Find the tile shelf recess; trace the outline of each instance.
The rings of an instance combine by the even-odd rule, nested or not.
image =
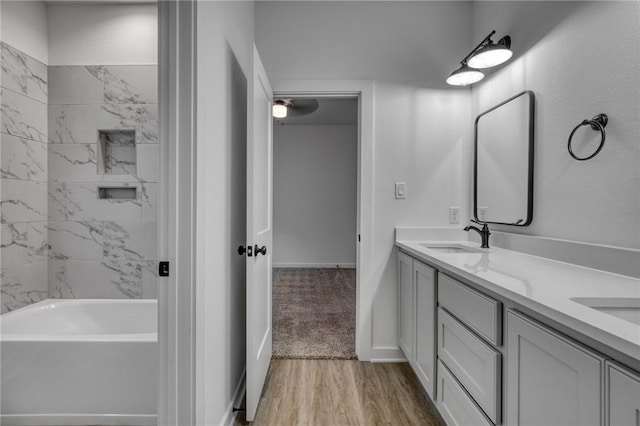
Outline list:
[[[137,199],[137,187],[98,187],[98,199],[121,200],[133,200]]]
[[[46,298],[155,298],[157,294],[157,212],[159,168],[157,113],[157,65],[48,66],[1,42],[2,66],[2,197],[3,246],[0,313],[17,309]],[[100,130],[105,140],[99,167]],[[110,189],[102,190],[104,198],[99,198],[100,187]],[[107,142],[116,152],[107,152]]]
[[[98,174],[122,175],[135,175],[137,170],[136,151],[136,134],[135,130],[116,129],[118,130],[98,130],[98,151],[97,160]]]

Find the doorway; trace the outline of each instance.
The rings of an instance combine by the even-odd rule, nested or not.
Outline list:
[[[27,346],[12,338],[10,330],[3,329],[1,422],[27,424],[155,424],[157,420],[157,394],[159,347],[157,343],[158,249],[164,238],[158,230],[160,209],[158,193],[162,191],[160,152],[163,148],[158,131],[158,4],[130,4],[99,1],[88,3],[3,1],[1,5],[2,31],[2,128],[0,140],[2,147],[2,300],[3,325],[13,322],[17,332],[36,312],[47,312],[26,335]]]
[[[289,112],[285,118],[274,118],[274,164],[273,171],[274,193],[273,316],[273,357],[283,359],[356,359],[355,344],[356,318],[358,170],[358,96],[301,96],[282,98],[275,94],[274,100],[285,99]]]
[[[358,101],[357,122],[357,209],[356,230],[357,234],[356,255],[357,272],[356,277],[356,301],[355,350],[358,361],[368,361],[372,360],[372,321],[371,314],[373,289],[370,284],[374,273],[372,261],[373,255],[373,192],[374,98],[374,86],[372,81],[364,80],[281,80],[274,85],[274,97],[285,98],[293,98],[297,97],[340,98],[356,97]]]

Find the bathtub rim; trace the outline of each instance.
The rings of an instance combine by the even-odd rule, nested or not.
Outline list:
[[[74,426],[84,426],[94,424],[99,421],[101,425],[110,426],[157,426],[157,415],[153,414],[142,414],[138,415],[124,414],[0,414],[0,424],[8,426],[57,426],[61,425]]]
[[[19,321],[21,317],[27,316],[35,311],[39,311],[72,305],[101,304],[144,304],[149,305],[153,304],[157,305],[157,299],[47,299],[37,302],[4,314],[0,315],[0,343],[7,342],[153,342],[158,342],[158,332],[144,333],[97,334],[38,334],[6,333],[2,332],[1,323],[9,319],[12,321]]]

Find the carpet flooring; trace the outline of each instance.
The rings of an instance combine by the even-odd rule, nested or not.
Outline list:
[[[322,268],[273,268],[273,359],[356,359],[355,348],[355,315],[356,269]]]

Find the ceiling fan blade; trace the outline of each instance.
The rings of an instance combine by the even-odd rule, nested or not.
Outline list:
[[[298,99],[292,99],[293,107],[289,108],[288,112],[288,116],[292,117],[296,117],[308,115],[314,112],[319,108],[319,102],[315,99],[311,99],[302,98]]]

